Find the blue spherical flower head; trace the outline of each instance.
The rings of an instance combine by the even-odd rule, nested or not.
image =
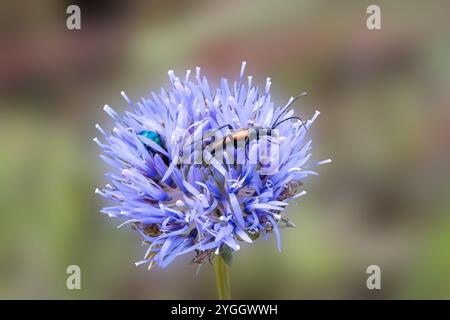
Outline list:
[[[244,78],[245,61],[239,79],[230,86],[227,79],[222,79],[218,88],[212,90],[206,77],[201,75],[199,67],[191,81],[189,69],[184,78],[178,78],[173,71],[169,71],[170,87],[134,103],[123,93],[122,94],[132,110],[121,116],[108,106],[104,108],[114,121],[114,127],[110,134],[97,125],[105,140],[94,139],[102,150],[101,158],[112,167],[112,171],[106,174],[111,183],[96,192],[116,204],[101,210],[108,216],[125,220],[121,225],[130,224],[139,233],[148,247],[143,259],[138,264],[158,265],[164,268],[180,255],[194,253],[193,262],[202,263],[209,260],[213,254],[221,254],[227,262],[233,251],[239,250],[241,242],[250,243],[261,237],[267,239],[269,234],[274,233],[280,250],[280,228],[295,226],[285,212],[289,201],[304,195],[303,185],[308,175],[317,175],[311,168],[332,160],[310,163],[312,142],[308,137],[309,128],[318,116],[318,111],[307,122],[296,116],[291,106],[301,96],[290,98],[286,104],[278,106],[271,99],[269,78],[262,90],[252,84],[252,77]]]

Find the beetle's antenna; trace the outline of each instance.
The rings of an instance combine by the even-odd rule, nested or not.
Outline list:
[[[304,96],[307,95],[307,92],[303,92],[294,98],[289,102],[288,103],[282,110],[276,119],[272,127],[272,129],[276,127],[278,125],[277,123],[278,121],[284,113],[288,110],[290,106],[294,104],[299,98]]]
[[[229,130],[231,130],[234,128],[229,124],[225,124],[227,125],[224,125],[215,130],[214,132],[219,131],[226,127],[228,127]]]
[[[306,131],[307,129],[307,128],[304,121],[301,118],[294,116],[293,117],[289,117],[285,119],[284,119],[276,124],[272,129],[274,129],[279,125],[284,122],[292,119],[296,119],[300,121],[302,125],[305,129]]]

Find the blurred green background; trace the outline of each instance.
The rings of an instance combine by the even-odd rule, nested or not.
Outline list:
[[[127,228],[115,229],[119,223],[98,213],[105,202],[93,193],[95,187],[107,183],[103,175],[107,167],[97,156],[99,151],[91,139],[96,136],[95,123],[112,128],[101,107],[106,103],[120,111],[127,108],[119,93],[124,89],[133,100],[167,84],[167,70],[172,68],[181,73],[198,65],[212,79],[237,77],[241,61],[247,60],[247,72],[262,84],[267,76],[272,77],[275,99],[280,105],[303,90],[310,94],[297,105],[297,112],[306,119],[317,109],[322,112],[313,130],[315,160],[333,158],[333,164],[319,168],[320,177],[309,180],[306,186],[308,194],[289,207],[288,211],[297,225],[296,229],[282,230],[282,253],[277,252],[274,238],[243,247],[236,255],[231,270],[233,298],[298,299],[313,298],[450,298],[450,49],[450,3],[446,1],[164,1],[1,1],[0,15],[0,298],[133,299],[216,298],[212,268],[206,264],[196,277],[196,266],[188,264],[189,257],[181,258],[164,270],[133,266],[145,254],[139,237]],[[81,5],[82,31],[69,31],[66,27],[66,7],[73,3]],[[381,6],[382,30],[371,31],[366,28],[366,9],[370,3]],[[382,290],[366,289],[366,267],[372,264],[381,266]],[[81,290],[67,290],[65,269],[72,264],[81,266]]]

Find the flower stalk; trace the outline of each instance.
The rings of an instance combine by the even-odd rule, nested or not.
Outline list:
[[[218,300],[231,300],[230,287],[230,282],[229,277],[228,268],[224,260],[221,255],[216,255],[213,262],[214,266],[218,296]]]

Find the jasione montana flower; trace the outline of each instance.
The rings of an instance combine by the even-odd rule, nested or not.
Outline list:
[[[135,264],[156,264],[164,268],[178,256],[195,251],[193,261],[199,263],[209,260],[212,254],[228,254],[239,249],[242,241],[250,243],[261,236],[267,239],[269,234],[274,233],[280,250],[279,227],[294,226],[284,212],[289,201],[306,193],[302,188],[306,176],[317,174],[310,168],[331,160],[310,164],[311,140],[307,139],[308,130],[319,114],[317,111],[310,120],[304,121],[294,116],[291,106],[296,99],[291,97],[286,105],[278,106],[271,101],[269,77],[263,90],[252,85],[252,77],[244,78],[245,61],[241,68],[240,79],[230,86],[226,79],[221,79],[220,87],[213,91],[209,86],[207,78],[201,75],[199,67],[191,81],[189,69],[184,78],[178,78],[173,71],[169,71],[170,87],[168,91],[161,89],[159,95],[154,93],[134,103],[122,92],[131,109],[121,116],[108,106],[103,108],[115,123],[111,133],[107,133],[97,124],[98,129],[104,136],[104,142],[94,139],[102,150],[101,158],[113,167],[113,171],[106,174],[110,182],[104,189],[95,191],[117,205],[103,208],[102,212],[114,218],[124,219],[124,224],[131,224],[141,235],[148,248],[142,261]],[[222,153],[215,150],[230,143]],[[259,149],[267,150],[259,154]]]

